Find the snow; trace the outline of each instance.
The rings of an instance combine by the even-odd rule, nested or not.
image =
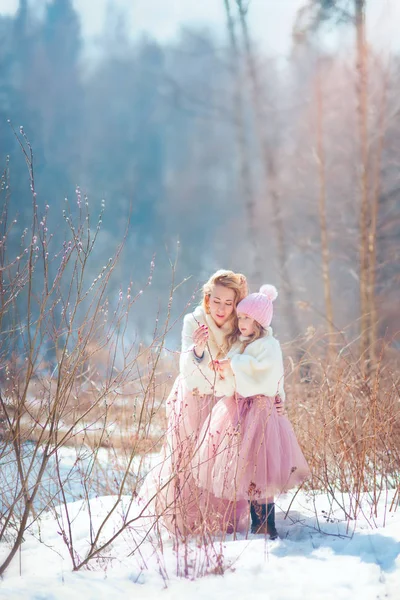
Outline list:
[[[290,494],[277,499],[277,527],[281,537],[275,543],[256,535],[238,536],[214,537],[206,547],[193,538],[187,548],[181,545],[176,546],[164,531],[162,545],[154,532],[131,557],[136,542],[142,540],[143,532],[140,526],[129,528],[87,568],[73,573],[69,555],[60,531],[66,527],[65,509],[58,507],[55,514],[48,513],[41,519],[40,528],[32,525],[19,552],[0,585],[0,598],[17,600],[98,600],[104,598],[156,598],[180,600],[222,600],[234,598],[257,600],[353,600],[400,599],[400,510],[392,505],[394,490],[380,497],[376,517],[371,510],[371,497],[365,493],[357,520],[347,520],[341,508],[326,495],[300,491],[295,498]],[[102,519],[113,506],[117,507],[104,532],[103,540],[118,529],[125,515],[133,516],[130,496],[124,496],[118,504],[114,495],[91,499],[92,526],[96,531]],[[76,555],[83,557],[88,548],[90,533],[87,505],[82,501],[68,503]],[[5,557],[7,549],[4,543],[0,545],[0,558]],[[351,498],[341,495],[340,500],[350,505]],[[217,563],[221,565],[222,575],[215,573]]]

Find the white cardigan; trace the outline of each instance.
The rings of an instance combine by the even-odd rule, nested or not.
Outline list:
[[[272,329],[269,327],[266,335],[256,340],[248,345],[241,355],[240,348],[241,344],[234,346],[228,354],[227,357],[231,359],[231,365],[234,375],[236,391],[243,397],[247,397],[261,394],[273,397],[279,393],[282,399],[285,400],[284,385],[284,371],[282,353],[279,341],[273,337]],[[247,338],[240,337],[240,342]]]
[[[182,338],[180,361],[180,373],[185,382],[186,386],[191,390],[197,389],[200,394],[215,394],[216,397],[232,394],[234,389],[232,378],[221,380],[212,368],[208,367],[211,361],[226,356],[226,345],[225,336],[231,332],[231,324],[227,323],[220,327],[218,327],[212,318],[206,314],[202,307],[198,306],[193,313],[185,315],[183,323]],[[206,325],[209,330],[209,335],[208,346],[205,350],[203,359],[199,361],[196,360],[193,353],[193,333],[201,325]]]

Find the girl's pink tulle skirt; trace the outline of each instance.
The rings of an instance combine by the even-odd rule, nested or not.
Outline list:
[[[246,398],[240,396],[223,398],[218,402],[205,422],[199,435],[199,442],[196,460],[196,474],[198,486],[213,493],[216,497],[239,501],[244,499],[265,502],[270,498],[286,491],[304,481],[310,474],[307,462],[301,450],[290,422],[286,417],[277,413],[274,398],[260,395]]]

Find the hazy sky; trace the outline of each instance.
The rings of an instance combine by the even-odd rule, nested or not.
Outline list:
[[[225,36],[225,20],[223,0],[74,0],[75,7],[82,17],[82,30],[87,40],[99,37],[105,25],[106,7],[111,1],[116,8],[127,9],[128,25],[133,35],[146,31],[161,40],[174,38],[182,25],[193,24],[206,25]],[[250,0],[249,21],[253,37],[268,51],[274,54],[283,55],[289,51],[290,39],[294,18],[299,7],[305,4],[307,0]],[[369,0],[368,26],[370,39],[380,46],[399,46],[400,12],[400,0]],[[18,0],[0,0],[0,12],[14,12],[18,5]]]

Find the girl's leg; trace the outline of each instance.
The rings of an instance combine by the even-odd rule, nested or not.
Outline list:
[[[263,522],[262,508],[262,504],[257,503],[257,501],[250,501],[251,526],[251,533],[258,533],[261,526],[262,526]]]
[[[276,529],[275,522],[275,508],[274,499],[275,498],[271,497],[267,499],[267,504],[265,508],[265,512],[264,521],[266,518],[267,528],[267,534],[269,534],[271,540],[278,539],[278,533]]]
[[[277,539],[278,535],[275,524],[275,506],[273,497],[267,497],[267,504],[260,504],[255,501],[250,501],[251,525],[251,533],[261,533],[268,534],[271,540]]]

